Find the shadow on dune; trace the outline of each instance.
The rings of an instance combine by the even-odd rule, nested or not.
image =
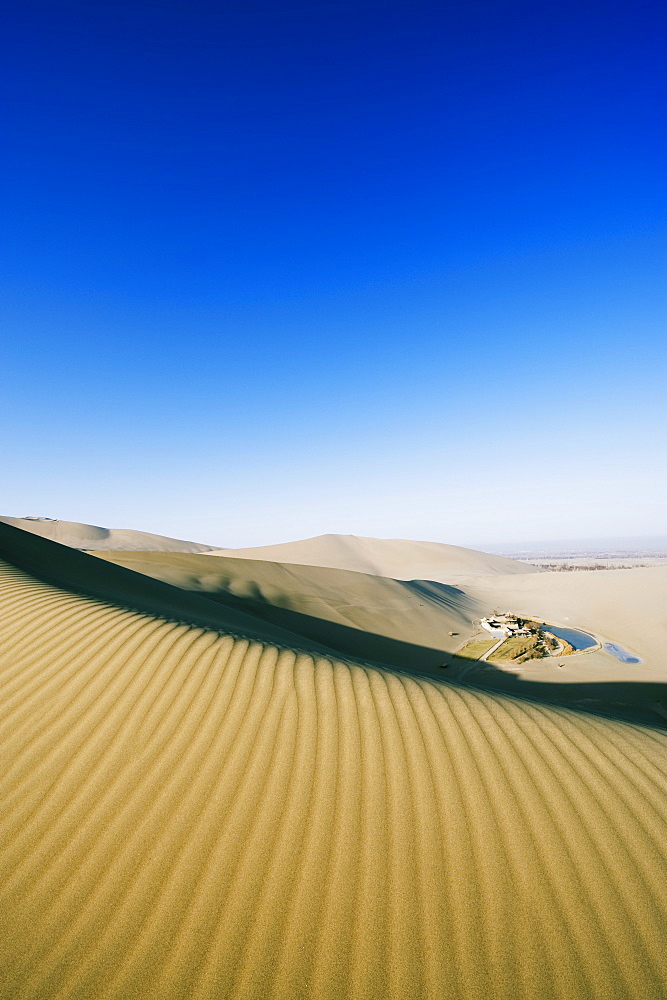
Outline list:
[[[414,580],[410,581],[401,581],[406,588],[418,597],[424,598],[430,602],[440,605],[454,611],[458,611],[463,607],[469,606],[472,611],[477,612],[477,607],[467,594],[459,588],[449,584],[445,584],[433,581],[421,580]]]
[[[667,728],[667,683],[639,681],[625,681],[557,682],[530,680],[505,671],[488,662],[471,661],[472,666],[464,668],[466,674],[459,680],[456,667],[451,668],[452,680],[489,692],[498,692],[537,702],[561,706],[661,728]]]
[[[379,666],[398,668],[403,672],[436,680],[463,683],[489,692],[496,691],[527,699],[604,715],[667,729],[667,683],[622,681],[562,683],[529,680],[503,670],[491,663],[471,660],[461,668],[459,660],[444,650],[399,641],[389,637],[360,630],[255,600],[236,598],[226,594],[225,601],[237,601],[239,608],[249,606],[257,617],[326,646],[344,656],[371,662]]]
[[[88,554],[4,523],[0,522],[0,558],[37,579],[65,590],[137,611],[184,623],[287,646],[304,645],[299,635],[282,629],[277,625],[270,627],[262,620],[251,616],[241,602],[232,606],[197,593],[190,592],[95,557]],[[331,653],[320,648],[319,652]]]
[[[213,602],[221,601],[224,605],[248,611],[255,617],[282,629],[295,633],[315,644],[326,647],[335,654],[371,662],[381,666],[397,667],[405,671],[414,670],[418,672],[438,670],[439,674],[443,673],[440,667],[448,655],[444,650],[404,642],[393,638],[344,625],[275,605],[259,599],[236,597],[226,592],[221,594],[217,592],[206,594]]]
[[[440,681],[463,683],[489,692],[496,691],[537,702],[561,706],[667,729],[667,683],[618,681],[563,683],[528,680],[484,662],[472,660],[465,664],[442,649],[417,645],[337,623],[268,603],[256,589],[253,597],[237,597],[227,592],[195,592],[177,587],[0,522],[0,557],[39,580],[75,593],[164,618],[328,656],[342,656]],[[411,581],[408,585],[413,592],[449,608],[460,606],[460,591],[455,587],[427,581]]]
[[[184,589],[0,522],[0,557],[19,569],[44,582],[75,593],[169,619],[292,647],[303,648],[325,655],[342,655],[402,668],[433,669],[443,662],[444,654],[441,650],[422,647],[341,625],[271,604],[262,599],[259,588],[250,588],[256,597],[238,597],[226,591],[204,592]]]

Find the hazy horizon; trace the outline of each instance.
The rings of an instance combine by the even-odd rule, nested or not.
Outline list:
[[[519,556],[538,553],[542,550],[554,555],[562,552],[577,551],[584,555],[606,551],[622,553],[636,550],[645,553],[667,553],[667,535],[640,535],[632,536],[560,538],[524,540],[515,540],[508,542],[481,541],[477,540],[455,541],[448,538],[437,538],[415,537],[407,540],[437,542],[504,555]],[[315,536],[307,535],[287,537],[263,537],[262,541],[238,542],[233,545],[220,541],[220,537],[185,537],[169,531],[157,531],[147,524],[123,523],[102,523],[98,521],[78,522],[87,523],[97,527],[145,531],[198,543],[209,544],[223,548],[244,548],[287,543]],[[1,517],[45,518],[52,520],[70,520],[42,513],[20,514],[3,512]],[[406,536],[388,536],[370,535],[364,536],[359,532],[324,531],[319,533],[325,535],[348,535],[379,538],[394,538]]]
[[[654,6],[485,3],[450,6],[375,0],[282,9],[254,0],[241,7],[194,2],[79,5],[29,0],[7,11],[4,187],[7,192],[2,304],[3,508],[248,546],[332,532],[442,540],[461,545],[665,532],[667,485],[664,446],[667,352],[664,265],[667,255],[661,18]]]

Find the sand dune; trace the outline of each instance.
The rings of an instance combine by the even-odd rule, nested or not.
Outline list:
[[[15,536],[0,574],[0,739],[3,767],[0,779],[1,995],[8,1000],[283,998],[566,1000],[663,1000],[667,992],[667,860],[667,732],[316,655],[129,608],[107,600],[108,588],[134,575],[86,555],[67,554],[96,566],[85,588],[106,587],[104,600],[74,593],[70,560],[62,586],[50,544],[34,537],[24,570]],[[34,566],[40,544],[48,567]]]
[[[237,602],[225,602],[223,597],[211,602],[202,594],[188,592],[113,564],[105,564],[98,558],[4,524],[0,523],[0,553],[8,560],[47,583],[52,583],[85,596],[89,595],[108,602],[152,614],[158,613],[179,621],[255,638],[259,638],[294,646],[303,646],[303,638],[299,635],[264,621],[253,615],[250,605]]]
[[[105,552],[99,557],[192,592],[202,594],[302,636],[301,642],[313,640],[335,652],[442,678],[441,664],[447,663],[454,676],[493,690],[522,691],[526,696],[593,709],[634,721],[655,722],[667,711],[667,669],[664,662],[667,645],[667,569],[568,574],[554,573],[472,576],[453,585],[424,581],[402,581],[327,568],[186,554]],[[491,613],[495,607],[592,632],[601,642],[616,642],[643,658],[643,663],[622,663],[602,650],[575,656],[507,665],[462,663],[450,657],[479,629],[478,617]]]
[[[281,563],[327,567],[402,580],[425,580],[448,583],[473,575],[528,573],[535,574],[541,572],[539,568],[512,559],[446,544],[418,541],[367,538],[358,536],[329,534],[303,540],[275,545],[243,549],[214,549],[208,554],[239,559],[265,560]]]
[[[0,516],[0,521],[74,548],[89,550],[102,550],[107,549],[122,550],[190,552],[205,552],[213,547],[203,544],[175,539],[146,532],[129,529],[110,529],[91,525],[48,518],[23,518]]]
[[[454,651],[471,630],[471,621],[490,610],[490,606],[472,598],[458,587],[429,581],[401,581],[354,572],[326,568],[221,557],[211,560],[205,555],[165,553],[103,552],[100,557],[191,592],[203,593],[227,604],[236,597],[239,606],[259,617],[323,644],[343,654],[407,668],[438,667],[443,661],[443,651]]]

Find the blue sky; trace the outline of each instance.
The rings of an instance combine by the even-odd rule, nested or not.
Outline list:
[[[230,545],[260,544],[329,531],[474,544],[665,533],[666,250],[665,11],[659,3],[356,2],[238,2],[26,0],[5,15],[4,102],[2,328],[3,511],[139,528]]]

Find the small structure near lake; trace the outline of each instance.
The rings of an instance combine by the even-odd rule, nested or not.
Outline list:
[[[505,614],[481,619],[480,621],[481,627],[500,638],[501,635],[510,636],[528,636],[533,632],[535,623],[524,620],[510,614]]]
[[[508,612],[479,619],[481,628],[489,634],[489,639],[474,638],[454,655],[465,659],[520,664],[524,661],[572,654],[599,645],[594,637],[576,630],[560,628],[535,620],[523,618]]]

